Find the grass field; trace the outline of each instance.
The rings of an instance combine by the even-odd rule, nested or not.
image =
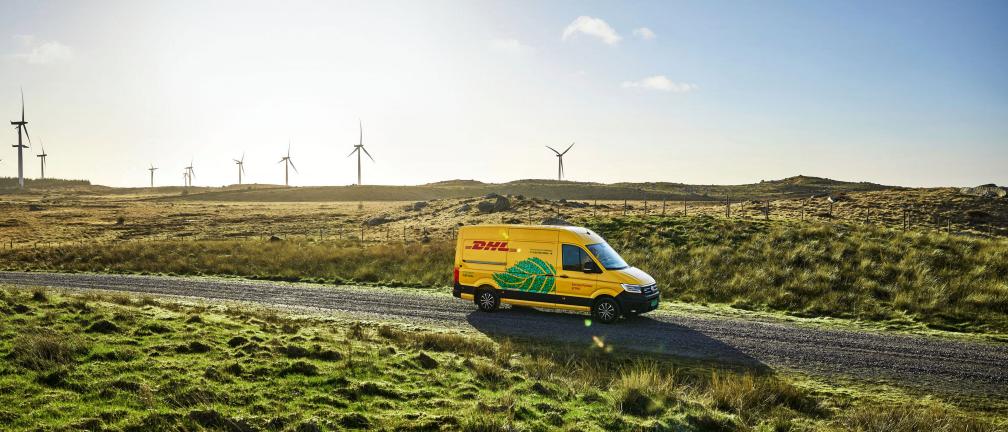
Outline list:
[[[728,221],[711,217],[669,218],[643,217],[587,219],[578,221],[602,234],[629,262],[656,277],[666,299],[687,302],[725,304],[741,309],[775,311],[803,317],[825,316],[879,322],[897,328],[924,326],[935,329],[1005,335],[1008,331],[1008,240],[828,224],[804,224],[786,221]],[[449,286],[455,246],[450,240],[365,243],[354,240],[296,240],[271,242],[258,240],[188,241],[142,241],[32,249],[0,250],[0,260],[7,269],[240,276],[253,278],[341,283],[375,283],[395,285],[444,287]]]
[[[672,359],[628,356],[593,347],[540,346],[526,341],[489,338],[485,335],[329,319],[233,306],[209,306],[118,295],[73,294],[0,288],[0,423],[8,430],[298,430],[453,430],[476,431],[539,430],[603,431],[636,430],[726,431],[841,430],[872,431],[993,431],[1007,427],[1003,400],[942,399],[885,386],[860,386],[699,365]]]
[[[535,223],[557,217],[598,230],[632,263],[657,277],[667,298],[696,303],[726,304],[738,308],[781,312],[798,316],[825,316],[858,319],[901,328],[917,326],[978,333],[1008,334],[1008,275],[1005,236],[1008,232],[1008,200],[967,195],[953,189],[900,189],[862,183],[842,183],[806,177],[746,186],[750,193],[805,194],[837,184],[848,189],[831,203],[825,197],[783,198],[768,202],[732,201],[730,217],[723,203],[711,201],[559,201],[529,196],[450,198],[423,201],[293,202],[194,201],[177,193],[142,189],[94,194],[53,190],[37,195],[4,195],[0,200],[0,267],[9,269],[223,275],[288,280],[379,283],[412,286],[445,287],[451,274],[452,238],[458,226],[485,223]],[[280,188],[260,185],[225,189],[219,194],[278,193],[304,197],[305,188]],[[483,183],[455,181],[423,186],[441,188],[487,187]],[[526,181],[516,183],[562,190],[566,183]],[[481,205],[492,207],[499,199],[508,202],[504,209],[483,211]]]

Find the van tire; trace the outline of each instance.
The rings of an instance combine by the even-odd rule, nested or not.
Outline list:
[[[618,303],[613,297],[603,296],[595,300],[592,309],[592,315],[594,319],[604,324],[614,323],[620,316],[620,307]]]
[[[500,297],[496,290],[491,287],[484,287],[476,292],[474,298],[474,302],[479,309],[484,312],[494,312],[499,308],[500,302]]]

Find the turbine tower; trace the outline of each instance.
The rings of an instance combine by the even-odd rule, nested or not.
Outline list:
[[[236,164],[238,167],[238,184],[241,185],[242,183],[242,177],[244,170],[243,166],[245,154],[243,152],[242,158],[240,159],[233,159]]]
[[[23,149],[30,147],[23,144],[22,137],[22,132],[30,145],[30,137],[28,133],[26,125],[24,103],[23,90],[22,88],[21,93],[22,116],[20,121],[11,121],[11,125],[16,126],[18,131],[18,144],[11,146],[18,149],[18,178],[19,188],[24,189],[23,161]]]
[[[574,143],[572,142],[570,146],[562,152],[556,150],[549,146],[545,146],[554,152],[558,158],[558,181],[563,180],[563,156],[570,150]]]
[[[150,187],[153,188],[154,186],[154,173],[158,168],[153,166],[152,163],[148,169],[149,172],[150,170]]]
[[[289,186],[288,168],[293,168],[297,172],[298,172],[291,159],[290,154],[290,143],[289,143],[287,155],[283,157],[278,163],[284,163],[285,169],[285,186]]]
[[[194,176],[193,164],[192,158],[189,166],[185,167],[186,176],[187,182],[187,186],[191,187],[192,185],[192,180]]]
[[[358,180],[357,184],[358,186],[362,184],[361,179],[361,150],[374,162],[373,158],[367,151],[363,146],[362,131],[362,124],[359,120],[360,136],[359,144],[355,145],[353,151],[347,157],[351,156],[355,153],[357,153],[357,180]]]
[[[45,159],[48,155],[47,156],[44,146],[44,142],[43,144],[40,140],[40,144],[42,148],[42,153],[37,155],[37,157],[39,157],[41,161],[41,179],[45,180],[45,173],[46,159]]]
[[[184,187],[188,187],[190,182],[189,178],[189,174],[188,170],[184,170],[183,176],[184,178]]]

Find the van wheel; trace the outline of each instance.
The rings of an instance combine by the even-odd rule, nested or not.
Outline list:
[[[492,312],[497,310],[500,303],[500,299],[498,293],[492,288],[485,288],[478,291],[474,299],[476,304],[479,309],[485,312]]]
[[[593,318],[598,321],[605,324],[613,323],[620,317],[620,309],[618,303],[613,298],[607,297],[602,297],[595,301],[592,311]]]

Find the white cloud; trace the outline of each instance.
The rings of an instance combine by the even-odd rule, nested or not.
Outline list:
[[[641,27],[633,30],[633,34],[641,39],[646,40],[652,40],[656,38],[656,34],[650,29],[646,27]]]
[[[681,93],[693,91],[698,89],[697,84],[687,83],[683,83],[673,82],[663,75],[658,75],[647,77],[637,81],[624,81],[621,85],[625,88],[638,88],[661,91]]]
[[[490,41],[490,47],[495,50],[515,55],[519,55],[528,53],[534,51],[533,48],[520,42],[519,40],[512,38],[503,38],[501,39],[494,39]]]
[[[586,16],[580,16],[565,28],[561,39],[565,41],[573,37],[578,33],[581,33],[595,37],[610,45],[615,45],[623,38],[608,24],[603,19]]]
[[[28,35],[19,35],[14,38],[20,40],[23,51],[19,53],[14,54],[13,57],[30,64],[48,64],[66,62],[73,58],[73,50],[68,46],[56,41],[39,41],[34,36]]]

